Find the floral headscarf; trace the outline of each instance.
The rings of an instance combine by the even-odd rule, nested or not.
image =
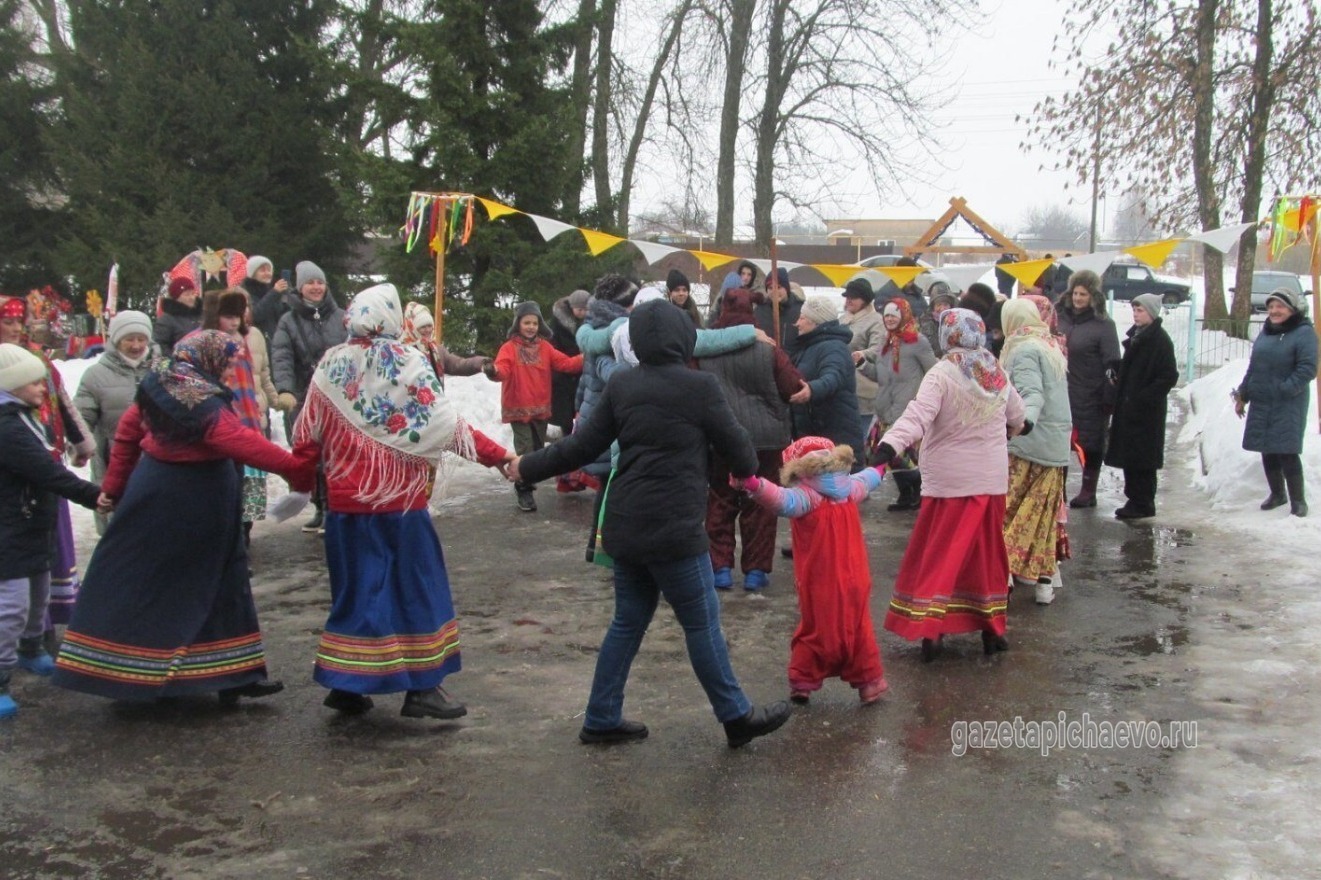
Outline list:
[[[892,306],[896,307],[899,312],[899,326],[893,331],[887,330],[887,335],[881,349],[881,354],[891,353],[892,370],[898,374],[900,367],[900,345],[905,344],[911,344],[916,342],[919,334],[919,330],[910,305],[906,299],[897,297],[891,299],[886,305],[882,314]]]
[[[1030,297],[1020,297],[1005,304],[1002,313],[1002,318],[1005,342],[1001,352],[1001,363],[1007,370],[1016,353],[1035,346],[1039,348],[1057,378],[1062,378],[1067,372],[1067,363],[1062,347],[1040,314],[1040,305],[1031,301]],[[1033,297],[1046,301],[1044,297]]]
[[[295,442],[311,439],[321,444],[329,477],[358,483],[357,499],[364,503],[382,505],[426,491],[443,452],[450,451],[473,457],[473,434],[446,398],[428,358],[416,348],[399,340],[404,318],[395,286],[381,283],[355,295],[347,310],[348,341],[329,350],[318,365],[296,431]],[[428,467],[413,467],[418,461]]]
[[[985,346],[986,332],[984,321],[974,312],[963,307],[945,310],[939,317],[939,339],[945,360],[956,366],[969,385],[984,397],[998,398],[1003,395],[1008,384],[1007,377],[994,356]]]
[[[218,395],[228,397],[229,392],[222,382],[221,377],[240,350],[241,343],[230,335],[218,330],[200,330],[187,335],[174,346],[171,357],[157,359],[150,368],[161,389],[190,412],[200,404]]]
[[[406,345],[413,345],[425,350],[434,344],[421,339],[420,332],[424,327],[434,327],[434,320],[430,312],[425,305],[417,302],[410,302],[404,307],[402,329],[399,340]]]

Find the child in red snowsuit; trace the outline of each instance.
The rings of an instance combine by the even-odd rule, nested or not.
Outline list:
[[[582,354],[571,357],[560,352],[549,343],[551,334],[544,322],[537,302],[518,304],[508,338],[498,352],[494,362],[484,369],[488,378],[501,383],[502,421],[511,425],[516,453],[521,456],[542,448],[545,443],[547,426],[551,415],[552,391],[552,372],[581,374],[583,361]],[[534,484],[515,483],[519,509],[527,512],[535,511]]]
[[[791,519],[794,570],[801,619],[792,637],[788,674],[792,701],[805,704],[826,678],[837,676],[857,689],[863,705],[877,702],[887,689],[870,610],[872,582],[858,504],[881,483],[881,472],[871,467],[850,476],[854,453],[849,446],[836,446],[827,438],[811,436],[800,438],[783,451],[782,487],[754,476],[740,483],[753,500]]]

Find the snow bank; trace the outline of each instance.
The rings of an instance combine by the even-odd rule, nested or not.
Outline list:
[[[1321,512],[1305,519],[1289,516],[1287,507],[1264,513],[1257,508],[1267,491],[1259,454],[1242,449],[1243,421],[1236,417],[1230,392],[1240,384],[1247,368],[1248,360],[1240,358],[1183,387],[1177,394],[1187,405],[1189,413],[1178,439],[1190,451],[1185,465],[1190,469],[1193,485],[1208,495],[1218,523],[1249,533],[1305,543],[1310,549],[1321,532]],[[1321,486],[1321,436],[1316,423],[1315,384],[1308,388],[1309,413],[1303,451],[1303,463],[1307,486],[1315,493]]]

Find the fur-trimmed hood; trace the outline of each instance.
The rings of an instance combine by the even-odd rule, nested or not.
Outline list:
[[[568,296],[555,300],[552,306],[552,318],[572,336],[576,333],[581,322],[573,313]]]
[[[803,480],[832,473],[841,473],[847,477],[855,459],[853,449],[848,445],[837,445],[832,450],[812,452],[785,463],[781,470],[781,484],[786,486],[795,480]]]

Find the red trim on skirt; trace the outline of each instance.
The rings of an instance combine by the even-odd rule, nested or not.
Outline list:
[[[1009,569],[1003,534],[1005,495],[982,495],[952,498],[925,497],[899,570],[884,627],[907,640],[987,630],[1001,636],[1005,632]]]

